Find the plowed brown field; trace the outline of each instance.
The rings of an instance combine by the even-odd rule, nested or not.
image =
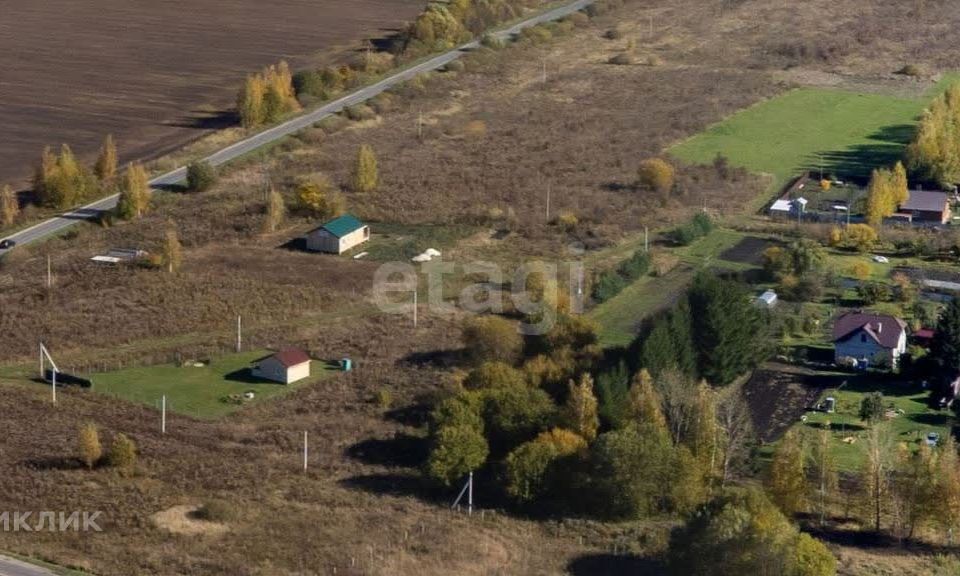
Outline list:
[[[67,142],[83,155],[93,154],[105,133],[115,134],[125,158],[147,157],[175,147],[223,123],[222,112],[231,106],[235,92],[245,74],[285,57],[295,64],[327,61],[359,47],[364,39],[385,36],[421,11],[425,0],[175,0],[101,0],[77,2],[73,0],[4,0],[0,2],[0,137],[0,182],[14,182],[28,175],[43,145]]]

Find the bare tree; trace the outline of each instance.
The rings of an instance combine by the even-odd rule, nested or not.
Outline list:
[[[751,446],[755,439],[754,429],[748,406],[740,390],[733,390],[717,407],[717,421],[718,431],[722,436],[718,444],[722,446],[720,478],[721,489],[723,489],[733,470],[748,458]]]

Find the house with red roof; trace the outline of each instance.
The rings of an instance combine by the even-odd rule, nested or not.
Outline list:
[[[839,365],[849,365],[892,368],[897,368],[900,358],[906,351],[907,339],[906,323],[902,320],[890,315],[859,312],[850,312],[835,318],[833,328],[833,338],[835,349],[835,362]]]
[[[309,356],[302,350],[294,348],[289,348],[257,361],[252,369],[253,376],[285,384],[289,384],[309,377],[311,361]]]

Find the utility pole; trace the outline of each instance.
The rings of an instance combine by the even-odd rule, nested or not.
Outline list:
[[[423,115],[422,108],[419,112],[417,122],[417,128],[418,140],[422,140],[423,136]]]
[[[51,257],[48,253],[47,258],[47,266],[46,285],[48,289],[52,288],[52,278],[51,261]]]
[[[550,218],[550,213],[551,191],[551,182],[547,182],[546,203],[546,219],[549,224]]]
[[[308,432],[304,430],[303,439],[303,469],[305,473],[308,469]]]
[[[645,253],[649,253],[649,235],[648,226],[644,226],[644,251]]]
[[[547,80],[547,65],[546,58],[545,58],[543,59],[542,60],[542,83],[546,84]]]
[[[418,325],[418,291],[416,288],[413,292],[413,323],[415,330]]]
[[[468,485],[468,514],[472,516],[473,504],[473,473],[472,470],[469,474]]]
[[[237,320],[236,350],[237,353],[240,353],[242,349],[242,324],[241,315],[238,315]]]
[[[161,402],[161,433],[164,434],[166,433],[166,396],[163,394]]]

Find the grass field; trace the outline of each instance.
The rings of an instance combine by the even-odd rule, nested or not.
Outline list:
[[[168,365],[135,368],[91,375],[96,392],[159,408],[161,396],[167,395],[167,410],[202,419],[212,419],[221,417],[236,411],[246,405],[261,402],[301,386],[330,376],[333,372],[322,362],[312,361],[311,378],[289,385],[261,381],[250,377],[247,370],[254,361],[270,353],[262,349],[214,359],[201,367]],[[240,404],[224,401],[231,395],[241,395],[249,391],[255,392],[255,398]]]
[[[711,163],[718,153],[725,154],[733,165],[774,176],[774,186],[778,189],[803,170],[823,168],[826,173],[831,173],[842,179],[865,179],[874,167],[891,165],[902,157],[904,147],[912,137],[916,120],[928,102],[928,98],[904,98],[873,94],[862,94],[832,89],[802,88],[763,102],[736,114],[670,149],[670,153],[683,160],[694,163]]]
[[[716,267],[738,271],[750,268],[750,264],[722,260],[721,254],[735,246],[745,237],[743,233],[718,227],[708,235],[687,246],[670,249],[680,260],[681,265],[662,277],[646,276],[631,284],[616,296],[592,309],[588,316],[600,324],[600,342],[603,347],[627,346],[636,336],[638,325],[648,316],[668,306],[679,298],[700,267]]]
[[[811,413],[804,427],[808,429],[816,429],[829,422],[832,432],[832,445],[839,470],[854,472],[860,469],[865,459],[867,426],[858,416],[861,401],[869,392],[878,391],[883,393],[885,407],[899,414],[879,424],[889,429],[893,442],[915,449],[928,432],[938,432],[943,439],[950,433],[952,418],[947,411],[932,410],[927,405],[927,392],[914,383],[887,383],[871,382],[868,376],[856,380],[851,378],[848,386],[826,392],[824,396],[834,396],[837,400],[837,410],[834,414]]]

